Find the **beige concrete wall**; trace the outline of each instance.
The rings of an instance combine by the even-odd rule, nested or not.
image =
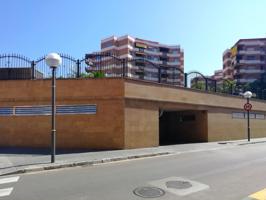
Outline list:
[[[227,110],[217,109],[215,110],[213,109],[208,111],[208,141],[216,141],[229,140],[246,139],[247,137],[247,119],[240,119],[232,118],[232,112],[244,112],[240,110]],[[266,137],[266,120],[256,119],[250,119],[251,137],[254,138],[262,137]]]
[[[150,147],[159,146],[159,116],[158,107],[150,102],[145,102],[145,103],[137,101],[133,101],[127,100],[125,110],[125,148],[133,148]]]
[[[119,149],[124,148],[124,119],[123,80],[103,79],[92,80],[86,79],[81,79],[77,80],[57,80],[57,105],[96,104],[97,108],[97,115],[57,115],[57,146],[63,148],[82,148],[105,149]],[[17,146],[40,147],[48,147],[50,143],[51,117],[47,116],[13,116],[11,117],[0,117],[0,146]],[[51,80],[24,80],[22,81],[0,81],[0,92],[6,96],[0,96],[0,106],[37,105],[50,105],[51,95]]]
[[[97,104],[97,111],[96,115],[65,115],[57,116],[57,130],[58,136],[57,141],[58,147],[67,148],[82,148],[111,149],[134,148],[155,146],[159,146],[159,109],[172,110],[187,110],[208,111],[208,141],[246,138],[246,123],[238,119],[232,119],[231,112],[241,110],[246,100],[236,97],[232,97],[224,95],[208,94],[203,92],[138,81],[106,78],[107,79],[81,79],[57,80],[57,105]],[[0,146],[19,146],[48,147],[50,143],[50,138],[51,120],[49,116],[13,116],[11,117],[0,117]],[[6,106],[37,105],[50,105],[51,97],[51,80],[19,80],[17,81],[0,81],[0,107]],[[251,129],[253,137],[259,137],[266,136],[266,125],[265,120],[251,120]],[[266,112],[266,103],[262,101],[256,101],[252,99],[251,101],[254,111]]]
[[[125,84],[125,97],[127,98],[145,100],[161,102],[180,104],[195,105],[199,108],[204,110],[207,106],[207,108],[214,107],[221,108],[242,109],[244,104],[246,100],[237,96],[233,97],[229,95],[210,93],[208,93],[201,91],[190,89],[180,87],[180,88],[165,85],[163,88],[161,84],[153,84],[146,82],[139,82],[135,81],[127,80]],[[266,105],[265,101],[256,100],[251,98],[252,108],[253,110],[262,111],[266,111]]]
[[[156,105],[158,109],[173,110],[203,110],[207,111],[207,125],[208,141],[243,139],[247,138],[246,119],[232,119],[232,112],[244,112],[243,106],[246,102],[246,100],[240,97],[233,97],[229,95],[207,93],[190,89],[178,88],[166,86],[164,87],[158,84],[153,84],[145,82],[138,82],[130,80],[127,80],[125,84],[125,98],[133,100],[147,102],[149,101]],[[251,119],[251,127],[252,137],[266,137],[266,120]],[[252,106],[252,112],[260,112],[266,115],[266,101],[251,99]]]

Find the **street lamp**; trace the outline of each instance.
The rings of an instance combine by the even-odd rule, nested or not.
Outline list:
[[[56,97],[55,90],[56,92],[56,69],[62,62],[62,58],[56,53],[49,53],[45,58],[46,63],[52,70],[52,99],[51,103],[52,107],[52,117],[51,136],[51,163],[53,163],[55,162],[56,146],[56,130],[55,123],[56,107],[55,103]]]
[[[249,99],[252,97],[252,92],[248,91],[246,91],[243,95],[246,100],[247,98],[247,102],[244,107],[247,112],[247,129],[248,137],[248,141],[250,141],[250,114],[249,116],[252,105],[249,103]]]

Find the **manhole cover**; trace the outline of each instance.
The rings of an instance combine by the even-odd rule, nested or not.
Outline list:
[[[156,187],[138,187],[140,188],[136,188],[133,192],[135,195],[145,198],[154,198],[163,196],[165,194],[164,190],[161,189]]]
[[[192,187],[192,184],[190,182],[186,181],[170,181],[166,182],[166,187],[169,188],[182,189],[186,189]]]
[[[227,142],[218,142],[218,144],[227,144]]]

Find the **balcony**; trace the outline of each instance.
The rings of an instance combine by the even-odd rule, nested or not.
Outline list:
[[[251,46],[258,46],[256,45],[261,46],[265,45],[265,43],[261,41],[242,41],[238,44],[241,45],[239,44],[248,46],[250,45]]]
[[[146,49],[143,51],[148,54],[155,55],[159,56],[162,55],[162,52],[157,51],[153,51]]]
[[[258,79],[237,79],[237,82],[242,83],[251,83],[257,80]]]
[[[163,64],[163,62],[159,60],[150,60],[152,63],[157,64]]]
[[[257,60],[239,60],[239,63],[242,64],[265,64],[265,61]]]
[[[137,51],[136,53],[135,51],[135,56],[138,58],[145,58],[146,56],[144,52],[141,52]]]
[[[264,73],[265,71],[266,70],[254,69],[239,69],[241,70],[236,70],[233,72],[238,73],[248,73],[246,74],[252,73],[250,74],[255,73]]]
[[[167,65],[171,66],[175,66],[179,64],[179,62],[177,61],[173,61],[175,62],[167,62]]]
[[[266,53],[264,51],[256,50],[240,50],[242,51],[238,51],[238,54],[253,55],[263,55]]]
[[[182,55],[180,53],[176,52],[174,53],[167,53],[167,56],[170,57],[180,57]]]

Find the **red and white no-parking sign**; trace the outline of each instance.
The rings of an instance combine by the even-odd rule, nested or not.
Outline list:
[[[247,104],[244,104],[244,108],[246,111],[250,111],[252,107],[253,106],[249,103],[245,103]]]

